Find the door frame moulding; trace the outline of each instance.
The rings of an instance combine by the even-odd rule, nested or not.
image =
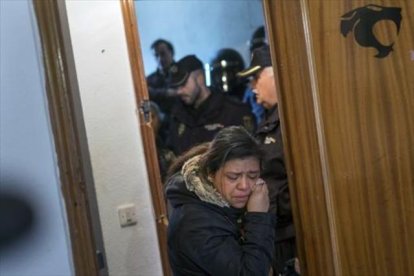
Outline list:
[[[74,60],[65,5],[64,1],[44,0],[40,1],[32,1],[39,32],[44,67],[45,85],[52,130],[57,158],[62,193],[65,204],[71,243],[72,257],[75,275],[107,275],[107,271],[98,211],[90,160],[87,144],[86,133],[83,118]]]
[[[167,235],[167,228],[168,224],[167,211],[159,168],[155,138],[148,111],[148,103],[149,99],[148,92],[144,70],[142,54],[134,2],[133,0],[120,0],[122,10],[131,68],[135,94],[136,104],[139,109],[139,121],[144,151],[152,201],[156,219],[156,225],[161,259],[164,275],[169,276],[171,273],[168,256]]]

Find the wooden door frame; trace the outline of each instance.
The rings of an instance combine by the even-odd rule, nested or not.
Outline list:
[[[107,271],[102,237],[91,166],[81,105],[74,60],[64,0],[32,0],[40,38],[44,69],[45,83],[48,106],[57,157],[61,188],[65,204],[70,235],[73,262],[75,275],[107,275]]]
[[[158,161],[157,152],[153,128],[152,129],[149,113],[149,97],[144,70],[143,61],[136,17],[134,0],[120,0],[123,16],[129,55],[135,94],[136,104],[139,108],[139,121],[146,163],[147,171],[149,179],[152,202],[156,218],[156,225],[161,259],[164,275],[169,276],[171,273],[168,256],[167,235],[167,225],[168,227],[167,211]]]

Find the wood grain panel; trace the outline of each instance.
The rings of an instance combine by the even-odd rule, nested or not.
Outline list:
[[[294,213],[302,268],[305,275],[414,275],[414,239],[410,238],[414,230],[414,76],[414,1],[324,1],[320,0],[276,1],[264,1],[269,34],[272,45],[274,66],[278,77],[279,93],[288,167],[290,171],[290,186],[295,209]],[[394,23],[384,20],[372,28],[380,41],[384,43],[394,42],[394,50],[388,57],[380,59],[375,57],[377,50],[357,45],[352,32],[345,38],[340,32],[341,16],[349,11],[370,4],[402,8],[402,20],[400,34],[396,35]]]
[[[407,233],[414,233],[413,207],[414,203],[414,124],[412,120],[414,116],[414,63],[411,59],[411,52],[414,48],[414,1],[306,1],[309,12],[309,30],[311,34],[321,111],[319,115],[323,121],[323,127],[329,171],[329,187],[333,197],[333,201],[343,275],[414,275],[414,241]],[[400,34],[396,37],[394,24],[390,21],[378,26],[376,30],[383,40],[395,39],[394,50],[387,58],[375,58],[376,50],[372,48],[361,47],[356,43],[352,33],[345,38],[339,32],[340,17],[350,10],[368,5],[375,4],[388,7],[401,7],[403,19]]]

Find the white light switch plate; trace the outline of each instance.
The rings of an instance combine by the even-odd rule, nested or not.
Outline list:
[[[123,205],[118,207],[118,214],[121,227],[132,226],[130,225],[135,225],[137,222],[136,206],[133,204],[126,204],[128,205]]]

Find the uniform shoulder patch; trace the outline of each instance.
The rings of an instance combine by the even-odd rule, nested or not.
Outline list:
[[[186,128],[184,124],[182,123],[180,123],[178,127],[178,136],[182,136],[185,131]]]
[[[270,136],[267,136],[264,141],[264,144],[269,144],[276,143],[276,139]]]

